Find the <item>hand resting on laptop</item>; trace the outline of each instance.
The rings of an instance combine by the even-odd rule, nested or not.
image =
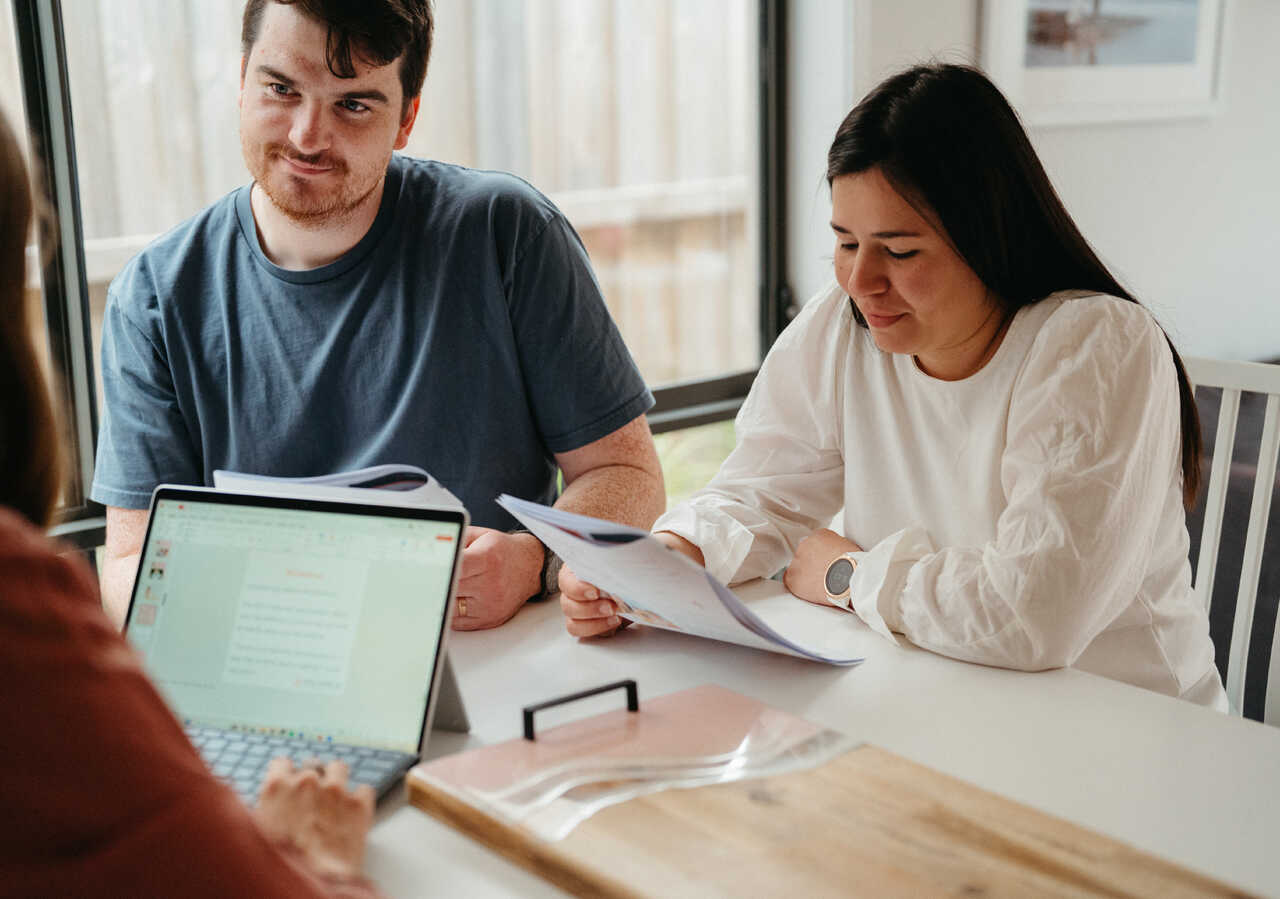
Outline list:
[[[294,847],[304,856],[306,865],[320,874],[341,877],[356,877],[361,873],[367,834],[372,824],[375,796],[373,789],[367,783],[348,790],[348,766],[340,761],[298,765],[281,756],[270,763],[254,813],[261,830],[275,843]]]

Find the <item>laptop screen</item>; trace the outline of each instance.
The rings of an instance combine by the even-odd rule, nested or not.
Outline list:
[[[156,496],[126,626],[129,639],[143,655],[149,672],[180,717],[193,724],[416,752],[447,616],[456,556],[462,541],[462,512],[366,506],[161,488]]]

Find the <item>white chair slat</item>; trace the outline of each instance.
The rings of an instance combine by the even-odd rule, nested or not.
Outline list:
[[[1196,595],[1209,608],[1221,544],[1225,499],[1231,475],[1231,459],[1242,391],[1268,396],[1260,452],[1256,469],[1239,593],[1237,597],[1227,669],[1227,693],[1236,714],[1242,711],[1250,634],[1253,626],[1267,524],[1280,449],[1280,365],[1217,360],[1198,357],[1182,358],[1190,381],[1197,386],[1224,388],[1218,430],[1206,500],[1205,525],[1197,564]],[[1263,721],[1280,726],[1280,625],[1272,633],[1272,653],[1267,677]]]
[[[1192,383],[1198,386],[1215,387],[1226,387],[1263,394],[1280,394],[1280,365],[1262,363],[1230,361],[1196,357],[1184,357],[1183,362]]]
[[[1228,665],[1227,693],[1235,708],[1242,709],[1250,634],[1252,627],[1264,545],[1280,447],[1280,392],[1268,396],[1248,527]],[[1276,684],[1272,682],[1267,685],[1272,693],[1276,691]]]
[[[1275,724],[1280,724],[1280,620],[1273,632],[1272,650],[1270,660],[1263,718],[1264,722]]]
[[[1205,514],[1196,572],[1195,593],[1207,612],[1211,603],[1223,522],[1229,472],[1234,446],[1240,401],[1240,391],[1224,387],[1223,391],[1205,508]]]

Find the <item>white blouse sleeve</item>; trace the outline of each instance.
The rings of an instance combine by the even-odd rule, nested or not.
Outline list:
[[[853,324],[849,300],[837,286],[812,299],[781,335],[763,363],[736,421],[737,445],[708,486],[655,522],[654,531],[674,531],[702,549],[707,570],[726,584],[773,575],[791,560],[798,542],[814,530],[827,525],[843,503],[843,458],[841,449],[842,371]]]
[[[1171,353],[1162,332],[1141,306],[1109,298],[1065,303],[1042,328],[1013,388],[1000,481],[1007,502],[992,541],[977,547],[935,548],[924,529],[909,528],[885,539],[864,553],[852,583],[852,609],[873,626],[886,624],[920,646],[959,659],[1030,671],[1071,665],[1094,638],[1132,602],[1145,575],[1161,516],[1167,514],[1171,484],[1181,484],[1180,400]]]

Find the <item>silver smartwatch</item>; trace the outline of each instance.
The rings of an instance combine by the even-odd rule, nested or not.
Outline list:
[[[851,588],[851,579],[857,567],[857,562],[852,551],[838,556],[829,563],[825,575],[824,581],[826,596],[832,604],[843,607],[848,607]]]

